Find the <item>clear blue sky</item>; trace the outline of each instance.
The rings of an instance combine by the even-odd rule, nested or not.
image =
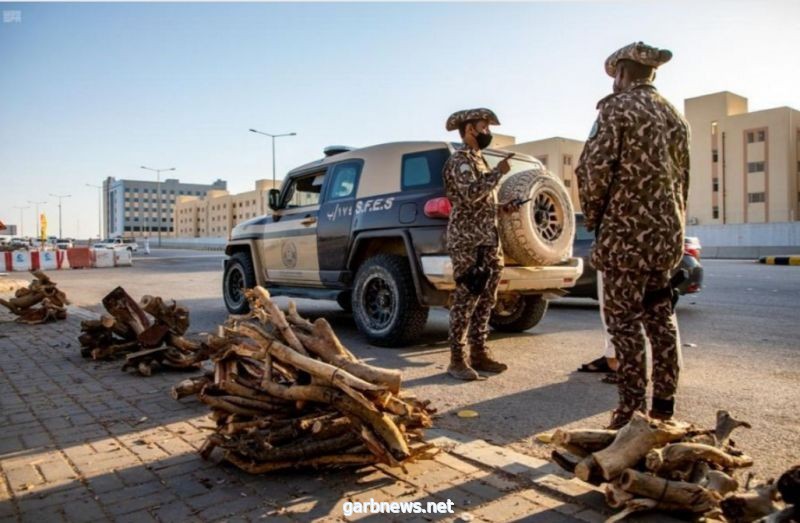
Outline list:
[[[0,220],[17,224],[20,212],[12,208],[29,200],[45,200],[51,234],[57,234],[57,210],[50,192],[74,195],[64,202],[64,236],[96,235],[97,195],[85,183],[99,184],[104,177],[141,178],[150,174],[138,166],[177,167],[176,178],[205,184],[222,177],[234,193],[251,189],[255,179],[271,177],[269,140],[247,132],[251,126],[271,132],[296,131],[298,136],[278,140],[278,177],[292,167],[318,157],[329,144],[362,145],[396,140],[456,138],[444,131],[444,121],[452,111],[475,106],[493,107],[504,125],[496,130],[524,141],[557,135],[584,139],[595,117],[595,102],[610,91],[611,81],[603,72],[603,61],[614,50],[637,39],[672,50],[675,58],[660,70],[657,86],[681,109],[684,98],[727,89],[750,98],[751,110],[786,105],[800,108],[800,1],[700,1],[689,2],[443,3],[255,4],[34,4],[0,3],[0,10],[21,12],[21,23],[0,23]],[[34,210],[25,211],[26,234],[31,234]]]

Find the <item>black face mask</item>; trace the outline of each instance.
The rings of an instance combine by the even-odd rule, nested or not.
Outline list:
[[[479,148],[482,149],[488,148],[491,143],[494,136],[490,133],[478,133],[476,140]]]

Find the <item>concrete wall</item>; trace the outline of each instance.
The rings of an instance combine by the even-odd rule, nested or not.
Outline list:
[[[800,254],[800,222],[785,222],[781,223],[747,224],[709,225],[686,226],[686,236],[697,236],[700,240],[703,249],[702,256],[706,258],[756,258],[761,256],[791,254]]]

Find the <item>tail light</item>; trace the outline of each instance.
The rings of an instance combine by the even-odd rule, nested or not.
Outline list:
[[[700,259],[700,248],[692,247],[685,247],[684,254],[694,257],[695,259],[699,261]]]
[[[439,197],[430,200],[425,203],[424,210],[425,215],[430,218],[449,218],[452,210],[452,205],[447,197]]]

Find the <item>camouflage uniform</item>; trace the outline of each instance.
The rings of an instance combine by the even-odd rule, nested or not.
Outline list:
[[[496,372],[506,369],[504,365],[492,361],[486,343],[489,329],[488,322],[497,298],[497,289],[504,264],[497,225],[497,203],[495,190],[502,176],[498,168],[490,169],[480,150],[472,150],[466,145],[453,153],[444,166],[443,177],[446,194],[453,206],[447,229],[447,246],[453,265],[454,278],[457,282],[450,310],[450,329],[451,363],[465,361],[464,346],[469,342],[472,368]],[[483,119],[495,124],[499,124],[493,112],[484,109],[457,112],[449,118],[446,126],[448,130],[457,129],[461,121]],[[479,261],[487,274],[487,284],[478,295],[473,294],[464,278]]]
[[[645,341],[641,326],[651,342],[653,358],[653,414],[668,417],[671,413],[679,375],[679,352],[676,323],[673,317],[669,285],[670,273],[680,262],[683,251],[685,210],[689,181],[688,125],[675,108],[666,101],[648,81],[637,81],[622,91],[602,99],[598,105],[599,113],[576,170],[579,184],[579,193],[587,229],[596,233],[591,262],[603,274],[604,312],[609,334],[619,360],[619,404],[611,424],[618,425],[627,421],[635,410],[645,410],[647,381],[645,361]],[[654,67],[670,59],[671,53],[636,43],[617,51],[606,61],[606,72],[614,77],[618,60],[629,59]]]

